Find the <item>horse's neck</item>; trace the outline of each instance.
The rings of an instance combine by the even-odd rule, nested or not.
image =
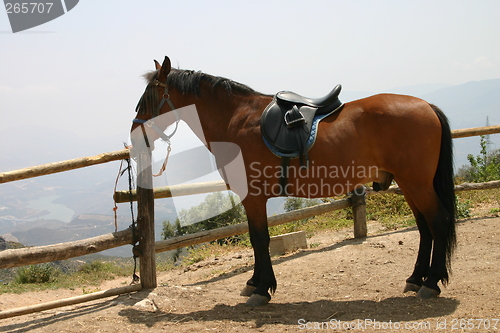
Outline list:
[[[228,139],[237,128],[252,118],[254,118],[257,123],[262,111],[269,102],[264,96],[254,95],[247,96],[231,95],[226,95],[226,93],[219,92],[203,91],[200,98],[194,97],[186,98],[183,104],[196,106],[196,113],[192,113],[190,119],[186,121],[193,131],[200,139],[203,143],[229,141]],[[202,133],[202,137],[200,137],[199,125],[201,125]],[[262,96],[265,100],[259,101]]]

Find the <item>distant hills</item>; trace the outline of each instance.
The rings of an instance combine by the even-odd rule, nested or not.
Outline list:
[[[112,196],[119,165],[119,161],[68,172],[0,185],[0,234],[12,241],[18,241],[28,246],[41,245],[77,240],[104,234],[114,231],[113,204]],[[127,133],[111,137],[100,137],[84,140],[67,131],[19,126],[0,126],[0,137],[4,138],[0,144],[0,172],[73,158],[94,155],[123,148],[122,141],[127,138]],[[500,125],[500,79],[469,82],[461,85],[423,85],[402,87],[391,89],[385,92],[408,94],[419,97],[440,107],[449,117],[453,129],[485,126],[487,116],[491,125]],[[479,137],[455,139],[455,160],[457,167],[467,163],[467,154],[478,155],[479,149]],[[170,198],[155,201],[157,240],[161,236],[163,220],[175,221],[176,216],[175,206]],[[123,230],[131,224],[130,207],[126,204],[120,204],[118,211],[118,229]],[[341,93],[342,100],[347,101],[372,95],[366,92],[353,92],[347,90]],[[122,248],[109,251],[110,255],[130,256],[130,248]],[[33,202],[51,196],[50,206],[39,208]],[[68,218],[58,215],[58,206],[75,213]],[[272,213],[277,213],[282,207],[282,201],[276,200],[271,205]],[[490,136],[494,148],[500,148],[500,134]],[[119,185],[119,189],[126,189],[126,179],[121,179]]]
[[[500,79],[492,79],[494,80],[475,81],[466,83],[461,85],[443,88],[423,95],[422,97],[428,101],[439,106],[444,111],[448,114],[453,129],[484,126],[487,115],[492,124],[500,124]]]
[[[448,116],[452,129],[457,129],[486,126],[487,116],[490,124],[491,125],[500,125],[500,79],[494,79],[490,80],[475,81],[455,86],[443,88],[426,94],[421,97],[426,100],[440,107]],[[454,140],[456,166],[468,165],[467,156],[469,154],[477,155],[480,150],[480,137],[469,137]],[[492,149],[500,149],[500,134],[496,134],[489,137],[492,143]]]
[[[500,125],[500,79],[495,79],[469,82],[459,85],[422,85],[399,87],[387,90],[383,92],[412,95],[423,99],[441,108],[449,118],[452,129],[459,129],[485,126],[487,117],[491,125]],[[478,155],[480,148],[479,144],[480,140],[479,136],[469,138],[454,139],[455,155],[455,164],[457,168],[468,164],[467,155],[470,154]],[[350,101],[372,95],[374,93],[362,92],[351,92],[347,91],[340,94],[344,101]],[[500,149],[500,133],[490,137],[493,144],[492,149]]]

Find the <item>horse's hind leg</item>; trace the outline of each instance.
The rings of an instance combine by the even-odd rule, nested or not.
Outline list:
[[[419,291],[417,296],[421,298],[430,298],[435,297],[440,294],[441,291],[437,284],[441,281],[445,285],[448,281],[448,251],[447,249],[449,240],[448,239],[448,231],[446,228],[447,222],[450,218],[449,214],[438,199],[438,209],[433,217],[429,217],[429,227],[433,236],[432,259],[427,278],[423,282],[423,286]]]
[[[406,191],[405,196],[415,216],[420,236],[420,241],[417,259],[413,273],[406,281],[405,291],[418,291],[418,296],[422,298],[436,297],[440,292],[438,285],[439,280],[445,282],[448,280],[448,275],[446,263],[446,244],[447,240],[446,231],[443,227],[443,222],[447,217],[447,213],[436,194],[432,185],[426,187],[421,183],[421,187],[410,192]]]
[[[428,227],[424,217],[418,211],[415,215],[420,237],[419,248],[416,262],[413,273],[411,275],[406,281],[406,285],[404,291],[405,293],[411,291],[418,292],[422,286],[422,283],[425,278],[427,278],[430,265],[430,261],[432,249],[432,235]]]

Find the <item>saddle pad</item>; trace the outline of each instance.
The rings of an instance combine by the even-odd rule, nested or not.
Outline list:
[[[309,150],[314,144],[316,139],[318,126],[319,122],[335,112],[340,109],[344,105],[342,104],[337,108],[330,112],[326,114],[315,115],[312,121],[312,124],[310,134],[306,143],[306,149]],[[294,158],[299,157],[300,151],[295,151],[290,153],[286,153],[280,150],[275,146],[270,143],[264,136],[262,136],[264,141],[266,145],[270,150],[273,154],[279,157],[283,157]]]

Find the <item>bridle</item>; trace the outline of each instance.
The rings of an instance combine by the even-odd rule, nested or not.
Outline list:
[[[152,128],[159,134],[161,139],[167,142],[170,140],[177,130],[180,119],[179,115],[177,111],[170,98],[168,91],[168,85],[159,81],[155,79],[153,83],[157,87],[159,86],[164,88],[164,92],[162,96],[162,100],[152,114],[152,118],[148,120],[138,119],[133,119],[133,123],[138,123],[142,125],[146,124],[147,126]],[[154,118],[160,115],[160,112],[163,107],[166,102],[173,111],[176,118],[176,126],[172,134],[167,135],[159,128],[154,124]]]
[[[166,168],[167,163],[171,149],[171,143],[170,139],[173,137],[177,130],[180,121],[180,117],[177,111],[170,98],[168,91],[168,85],[159,81],[160,80],[155,79],[153,83],[156,87],[163,87],[164,91],[161,102],[152,113],[152,118],[147,120],[139,119],[133,119],[133,123],[141,124],[142,131],[145,135],[144,125],[148,126],[158,133],[161,139],[167,143],[167,154],[165,159],[163,165],[158,174],[152,174],[156,177],[162,175]],[[158,116],[165,103],[167,103],[170,108],[173,112],[176,118],[175,127],[174,131],[169,135],[165,134],[160,128],[156,126],[153,119]]]

